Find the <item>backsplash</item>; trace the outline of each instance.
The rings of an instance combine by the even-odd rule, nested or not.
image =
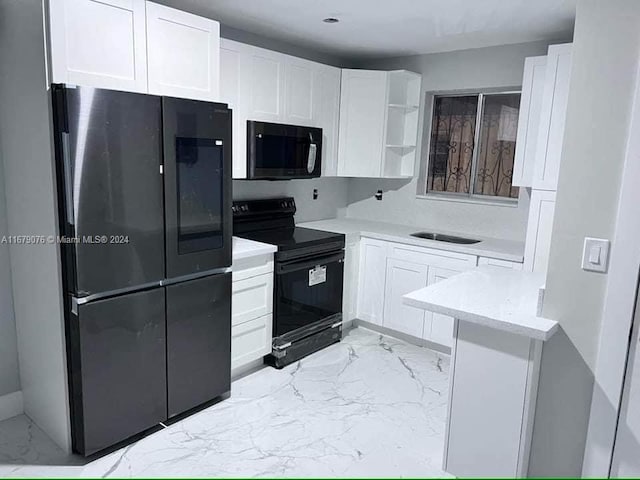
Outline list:
[[[344,217],[347,204],[347,178],[336,178],[326,177],[321,178],[278,181],[242,180],[233,180],[233,200],[241,200],[290,196],[295,199],[297,208],[296,219],[297,223],[316,220],[340,217]],[[318,190],[318,199],[313,199],[314,188]]]

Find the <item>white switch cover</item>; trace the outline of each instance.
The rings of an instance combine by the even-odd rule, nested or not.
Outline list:
[[[584,243],[582,259],[582,269],[588,271],[603,272],[601,273],[607,272],[610,241],[606,239],[602,239],[586,237]]]

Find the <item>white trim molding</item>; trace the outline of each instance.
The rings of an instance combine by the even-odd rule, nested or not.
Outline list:
[[[1,396],[0,397],[0,421],[8,419],[24,413],[23,400],[23,396],[22,391],[18,391]]]
[[[640,69],[636,75],[636,87],[630,121],[625,162],[622,177],[614,237],[612,244],[607,286],[595,373],[594,386],[582,473],[586,477],[609,477],[613,453],[630,338],[633,321],[640,268],[640,217],[637,212],[637,207],[640,203],[640,189],[636,188],[640,175]]]

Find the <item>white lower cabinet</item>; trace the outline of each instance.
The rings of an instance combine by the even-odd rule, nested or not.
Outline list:
[[[360,244],[359,240],[348,241],[348,238],[345,248],[345,253],[343,291],[343,322],[347,322],[351,321],[357,317],[357,302],[359,274],[359,266]]]
[[[360,319],[381,326],[383,323],[383,314],[384,304],[387,252],[388,242],[367,238],[363,238],[360,247],[360,269],[358,287],[357,316]]]
[[[232,360],[231,365],[233,370],[246,365],[261,358],[271,352],[273,299],[273,256],[269,254],[234,262],[233,269],[232,296],[232,345],[231,352]]]
[[[425,324],[423,338],[432,342],[450,347],[452,346],[453,338],[454,318],[443,314],[427,312],[425,320]],[[432,285],[440,281],[448,278],[460,272],[460,270],[456,270],[439,267],[429,267],[428,285]]]
[[[476,256],[363,237],[360,243],[360,257],[357,312],[356,317],[361,320],[448,347],[452,346],[453,332],[453,319],[444,315],[438,315],[408,306],[403,303],[403,296],[408,293],[438,282],[455,274],[475,267],[478,260]]]
[[[478,266],[485,265],[497,266],[498,267],[515,270],[523,270],[523,263],[504,260],[495,259],[486,257],[478,257]]]
[[[418,264],[392,258],[388,258],[386,264],[386,279],[383,326],[387,328],[420,338],[423,334],[425,314],[425,310],[405,305],[401,298],[406,294],[427,286],[428,272],[429,268],[425,265]]]

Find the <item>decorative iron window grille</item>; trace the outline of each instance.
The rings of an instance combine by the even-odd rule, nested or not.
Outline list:
[[[512,180],[520,97],[520,92],[489,93],[446,95],[437,95],[433,97],[433,103],[427,176],[426,193],[447,193],[465,196],[499,197],[509,199],[518,198],[519,188],[512,186]]]

